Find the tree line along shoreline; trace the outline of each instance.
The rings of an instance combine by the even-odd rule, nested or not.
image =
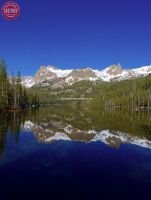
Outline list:
[[[8,77],[7,71],[6,68],[6,63],[4,60],[0,60],[0,111],[6,111],[26,109],[26,108],[35,107],[35,108],[39,107],[39,97],[37,92],[34,92],[29,90],[21,85],[21,75],[19,71],[16,76],[14,76]]]
[[[136,111],[141,111],[150,110],[151,108],[151,74],[147,75],[149,76],[132,79],[114,82],[113,82],[107,84],[103,84],[102,86],[97,86],[100,88],[99,91],[93,100],[93,103],[98,105],[99,104],[109,108],[113,107],[120,108],[125,108],[130,109]]]

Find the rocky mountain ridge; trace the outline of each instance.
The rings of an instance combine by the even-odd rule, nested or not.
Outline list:
[[[78,69],[59,69],[53,66],[42,66],[36,73],[34,77],[22,77],[22,85],[29,88],[35,86],[49,86],[49,85],[53,88],[61,88],[67,85],[71,85],[76,82],[83,81],[83,80],[96,81],[98,80],[107,82],[114,81],[118,81],[140,77],[148,76],[151,72],[151,65],[149,66],[144,66],[139,68],[131,69],[123,69],[120,64],[114,64],[102,70],[99,70],[93,69],[89,67]]]

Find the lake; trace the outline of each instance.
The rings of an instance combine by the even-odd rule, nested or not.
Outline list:
[[[102,109],[78,102],[79,103],[71,103],[46,107],[42,107],[38,110],[31,110],[20,112],[0,113],[0,193],[1,199],[82,199],[136,199],[151,200],[151,112],[139,112],[115,109]]]

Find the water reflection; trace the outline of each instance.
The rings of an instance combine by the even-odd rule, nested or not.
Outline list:
[[[32,131],[34,134],[38,142],[51,143],[59,140],[72,141],[76,141],[88,143],[92,142],[96,142],[99,141],[104,143],[107,145],[118,149],[119,148],[121,144],[134,144],[142,147],[151,148],[151,141],[147,139],[144,137],[133,136],[129,134],[117,131],[105,130],[96,131],[94,130],[88,130],[82,131],[79,129],[75,128],[70,125],[63,126],[58,129],[51,129],[51,130],[47,128],[48,124],[39,125],[35,124],[30,121],[26,121],[24,125],[24,130],[27,131]]]
[[[27,127],[33,131],[36,137],[39,142],[53,142],[60,139],[65,140],[85,142],[89,142],[100,141],[112,147],[118,148],[122,143],[135,144],[144,147],[151,148],[151,112],[136,112],[124,110],[106,110],[78,104],[79,105],[74,105],[70,104],[68,105],[64,105],[56,106],[49,108],[45,108],[41,109],[38,116],[38,120],[30,121],[26,121],[24,128],[26,129]]]
[[[0,113],[0,158],[4,157],[3,156],[8,137],[9,135],[9,142],[14,143],[19,143],[19,141],[21,130],[25,132],[32,132],[38,142],[49,143],[54,142],[58,140],[77,141],[88,143],[98,141],[100,141],[112,147],[119,148],[121,144],[134,144],[142,147],[151,148],[151,112],[137,112],[117,110],[105,110],[100,108],[96,108],[88,106],[84,106],[79,104],[73,105],[72,103],[67,105],[60,105],[48,107],[40,108],[40,110],[30,110],[22,112]]]
[[[136,113],[130,111],[112,110],[103,110],[99,108],[71,104],[69,105],[52,106],[48,108],[40,108],[40,110],[29,110],[22,112],[0,113],[0,147],[1,159],[5,158],[0,161],[1,195],[5,199],[11,199],[13,194],[17,197],[25,195],[29,198],[48,199],[47,197],[57,196],[57,199],[75,199],[82,199],[97,199],[103,195],[107,199],[120,199],[123,195],[130,199],[150,199],[151,170],[151,160],[149,147],[151,148],[151,135],[150,113]],[[120,148],[121,144],[126,144],[128,143],[133,145],[124,145]],[[71,142],[73,141],[81,141],[79,142]],[[146,148],[140,148],[139,146]]]

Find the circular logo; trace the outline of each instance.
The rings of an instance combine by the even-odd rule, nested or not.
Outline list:
[[[15,20],[20,14],[20,7],[16,2],[12,1],[9,1],[7,2],[2,6],[1,11],[3,17],[7,20]]]

